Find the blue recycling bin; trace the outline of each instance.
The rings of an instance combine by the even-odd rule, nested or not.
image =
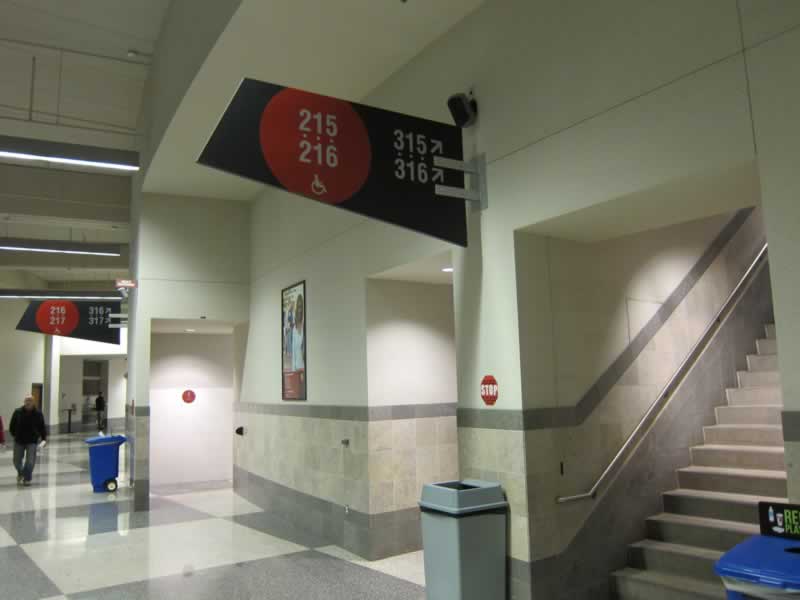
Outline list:
[[[93,488],[96,493],[109,492],[115,492],[118,488],[117,478],[119,474],[119,447],[126,442],[126,437],[121,435],[97,436],[85,440],[89,450],[89,456],[90,474]]]
[[[728,600],[795,598],[800,598],[800,541],[766,536],[754,536],[725,554],[717,563],[715,567],[716,573],[721,576],[726,587]]]

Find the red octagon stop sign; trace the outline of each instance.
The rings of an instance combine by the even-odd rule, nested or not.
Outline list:
[[[499,387],[497,381],[493,375],[487,375],[482,379],[480,389],[481,397],[486,405],[493,406],[497,401],[499,393]]]

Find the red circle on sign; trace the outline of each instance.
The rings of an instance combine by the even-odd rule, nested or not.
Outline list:
[[[280,183],[289,191],[331,204],[339,204],[346,201],[361,189],[367,180],[371,165],[371,147],[367,130],[361,118],[349,102],[290,88],[285,88],[272,98],[263,111],[260,124],[260,144],[267,164]]]
[[[486,375],[481,382],[481,397],[486,405],[493,406],[497,401],[499,394],[499,387],[497,381],[493,375]]]
[[[42,303],[36,313],[36,320],[37,326],[41,332],[46,334],[66,336],[71,334],[78,326],[80,319],[79,311],[77,307],[73,302],[65,300],[49,300]]]
[[[190,404],[194,402],[196,398],[196,395],[194,391],[190,390],[185,390],[182,395],[182,398],[185,403]]]

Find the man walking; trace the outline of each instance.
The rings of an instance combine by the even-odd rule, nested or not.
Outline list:
[[[101,392],[95,399],[95,405],[97,420],[97,426],[100,431],[104,431],[105,422],[106,400]]]
[[[14,439],[13,462],[18,474],[17,483],[26,486],[30,486],[40,440],[42,448],[46,443],[47,433],[43,415],[36,407],[32,397],[28,396],[24,400],[23,406],[15,410],[10,423],[9,430]]]

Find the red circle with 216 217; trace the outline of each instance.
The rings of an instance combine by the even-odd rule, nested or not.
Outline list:
[[[260,144],[267,165],[283,187],[289,191],[331,204],[340,204],[349,199],[363,187],[370,173],[372,154],[368,132],[361,117],[348,102],[287,87],[279,92],[269,101],[262,114],[260,125]]]
[[[65,300],[49,300],[42,303],[36,313],[36,321],[38,329],[44,334],[66,336],[71,334],[78,327],[80,319],[80,314],[78,308],[73,302]]]

